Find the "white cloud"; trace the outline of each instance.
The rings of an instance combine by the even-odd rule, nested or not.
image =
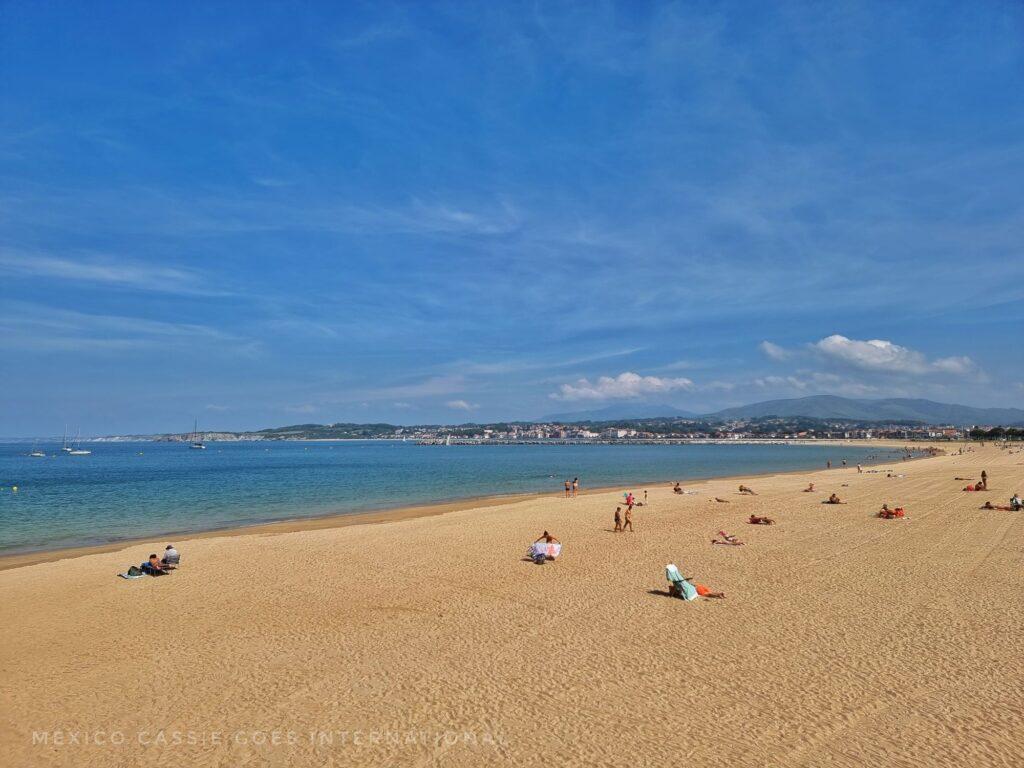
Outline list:
[[[769,341],[765,340],[759,344],[759,348],[763,354],[772,359],[780,361],[785,360],[792,356],[792,352],[784,348]]]
[[[597,400],[634,398],[650,394],[664,393],[676,390],[691,390],[694,386],[693,381],[687,378],[667,378],[648,376],[641,376],[632,372],[624,372],[615,377],[602,376],[593,382],[583,377],[573,384],[562,384],[557,393],[550,394],[551,399],[570,401],[577,400]]]
[[[932,361],[932,368],[938,371],[962,375],[971,373],[977,370],[977,366],[972,359],[966,356],[954,356],[952,357],[940,358]]]
[[[817,393],[827,393],[855,397],[878,394],[880,390],[873,385],[829,373],[801,371],[799,375],[779,376],[772,375],[753,379],[753,384],[760,388],[780,392],[788,392],[794,394]]]
[[[470,411],[477,409],[480,405],[471,403],[461,399],[453,400],[446,403],[446,407],[456,410]]]
[[[0,271],[19,276],[51,278],[73,281],[115,285],[130,288],[171,293],[202,295],[215,295],[216,291],[205,290],[197,273],[179,268],[141,264],[120,259],[91,257],[87,259],[49,256],[45,254],[4,251],[0,253]]]
[[[826,358],[861,370],[918,375],[938,372],[962,375],[976,371],[978,366],[967,356],[941,358],[931,361],[922,353],[886,340],[855,340],[835,333],[811,345],[814,350]]]
[[[778,376],[772,375],[754,379],[754,384],[759,387],[769,389],[775,389],[785,387],[801,390],[805,390],[808,386],[808,382],[793,376]]]

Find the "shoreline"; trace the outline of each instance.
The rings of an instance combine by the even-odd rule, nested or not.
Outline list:
[[[0,572],[35,565],[119,551],[145,544],[176,539],[181,542],[212,538],[251,535],[270,535],[304,531],[331,529],[359,525],[371,525],[444,515],[448,513],[481,508],[493,508],[547,498],[564,499],[562,489],[552,491],[519,493],[507,495],[474,496],[447,501],[380,509],[292,518],[218,528],[164,532],[150,536],[132,537],[104,543],[77,547],[66,547],[0,554]],[[802,474],[829,470],[810,468],[748,474],[714,475],[691,478],[679,482],[684,485],[705,484],[714,481],[730,481]],[[629,483],[665,484],[676,480],[642,480],[627,480],[615,485],[597,486],[580,490],[579,496],[607,493]],[[895,441],[871,441],[881,449],[904,448],[907,444]],[[932,457],[926,454],[899,461],[900,464]],[[835,441],[836,445],[859,445],[860,441]],[[879,461],[863,465],[874,467],[888,462]],[[938,447],[933,442],[920,450]],[[845,469],[840,465],[832,470]]]

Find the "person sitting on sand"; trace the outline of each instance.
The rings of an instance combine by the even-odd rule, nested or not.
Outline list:
[[[718,533],[718,538],[713,539],[711,543],[716,544],[729,545],[736,546],[745,544],[735,536],[726,533],[720,530]]]
[[[752,489],[746,486],[741,484],[738,491],[740,494],[751,495],[757,495]]]
[[[749,524],[760,525],[770,525],[776,523],[772,518],[764,516],[759,516],[751,514],[748,522]]]
[[[623,528],[622,529],[621,507],[616,507],[614,518],[614,532],[622,532]]]
[[[624,522],[622,528],[623,532],[628,528],[631,532],[633,531],[632,516],[632,507],[627,507],[625,515]]]
[[[143,562],[140,567],[143,572],[153,576],[165,575],[167,572],[162,566],[158,557],[155,553],[149,556],[148,562]]]
[[[1010,500],[1010,505],[1013,511],[1021,511],[1024,507],[1024,501],[1020,498],[1019,494],[1015,492],[1013,496]]]
[[[161,561],[161,565],[167,570],[177,568],[180,562],[180,555],[173,545],[168,544],[165,550],[164,555]]]
[[[832,493],[828,499],[822,502],[824,504],[845,504],[846,502],[841,501],[837,494]]]
[[[682,494],[683,492],[682,487],[681,489],[680,483],[676,482],[673,488],[673,492],[677,494]]]
[[[877,516],[884,519],[895,519],[904,518],[905,514],[903,507],[897,507],[893,509],[890,509],[887,504],[883,504],[882,507]]]
[[[545,530],[542,535],[533,543],[539,543],[543,541],[545,543],[561,543],[558,539],[549,534],[549,532]]]
[[[808,487],[803,490],[803,492],[808,492],[806,493],[814,492],[815,489],[813,481],[809,483]]]

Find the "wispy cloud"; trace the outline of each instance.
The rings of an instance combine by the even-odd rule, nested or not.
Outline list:
[[[558,391],[549,395],[552,399],[564,401],[618,399],[630,399],[652,394],[663,393],[679,390],[691,390],[694,386],[693,381],[687,378],[666,378],[650,376],[642,376],[633,372],[624,372],[615,377],[602,376],[593,382],[586,378],[582,378],[575,382],[561,385]]]
[[[469,411],[475,410],[479,408],[478,404],[471,403],[462,399],[446,401],[446,407],[454,410]]]
[[[225,353],[248,356],[259,353],[259,343],[203,324],[165,322],[130,316],[82,313],[26,302],[9,302],[4,313],[0,315],[0,346],[31,352],[64,351],[68,352],[115,351],[150,349],[155,351],[170,346],[214,346]]]
[[[0,274],[17,277],[24,276],[93,283],[143,290],[179,294],[222,295],[203,283],[202,276],[193,270],[134,262],[129,260],[96,256],[72,258],[33,253],[2,250],[0,254]]]
[[[762,353],[771,359],[778,361],[786,360],[792,356],[792,352],[778,345],[764,339],[758,346]]]

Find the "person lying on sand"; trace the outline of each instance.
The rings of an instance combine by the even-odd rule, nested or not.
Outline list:
[[[549,543],[561,543],[558,539],[551,535],[545,530],[541,537],[540,537],[533,543],[538,543],[542,542]]]
[[[714,501],[721,503],[730,503],[730,501],[726,499],[724,499],[720,497],[714,497]]]
[[[954,478],[954,479],[958,481],[973,481],[973,478],[969,477],[962,477],[958,476]]]
[[[979,482],[975,484],[969,484],[962,489],[962,491],[969,492],[983,491],[986,490],[984,485]]]
[[[723,599],[726,597],[724,592],[719,592],[713,591],[705,585],[693,581],[692,578],[687,578],[695,587],[699,596],[707,598],[719,599]]]
[[[718,538],[713,539],[711,543],[714,544],[728,545],[737,546],[745,544],[734,535],[727,534],[723,531],[718,531]]]
[[[841,501],[839,497],[833,492],[828,499],[822,502],[824,504],[846,504],[847,502]]]
[[[978,509],[987,510],[1014,511],[1014,507],[1010,505],[993,505],[991,501],[987,501]]]
[[[881,509],[877,515],[879,518],[888,519],[896,519],[905,517],[905,513],[903,507],[895,507],[894,509],[890,509],[887,504],[883,504]]]
[[[813,481],[809,483],[808,487],[803,490],[803,492],[814,492],[815,489]]]
[[[739,493],[747,495],[757,495],[752,489],[746,486],[741,484],[738,491]]]
[[[749,524],[760,525],[770,525],[776,523],[772,518],[764,516],[759,516],[751,514],[748,522]]]

